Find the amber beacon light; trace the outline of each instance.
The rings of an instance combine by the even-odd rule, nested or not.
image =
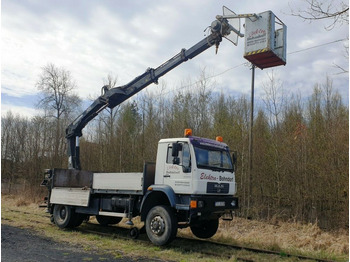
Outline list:
[[[184,134],[185,137],[192,136],[192,129],[185,129]]]
[[[223,142],[223,137],[221,136],[217,136],[216,139],[216,141],[221,142]]]

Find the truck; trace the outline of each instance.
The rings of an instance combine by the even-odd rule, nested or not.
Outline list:
[[[155,69],[149,68],[142,74],[124,86],[110,88],[106,86],[102,87],[102,94],[75,120],[66,128],[66,136],[68,147],[68,169],[56,168],[46,170],[44,179],[41,185],[48,188],[47,208],[53,222],[60,228],[73,228],[78,226],[89,217],[95,216],[99,224],[104,225],[118,224],[124,217],[128,225],[133,226],[133,218],[139,216],[149,239],[153,244],[161,246],[169,244],[176,236],[178,228],[189,227],[195,236],[204,239],[212,237],[217,231],[219,224],[219,218],[232,219],[233,211],[238,208],[238,198],[234,196],[237,192],[235,178],[235,156],[231,154],[229,148],[220,135],[215,139],[204,138],[193,136],[191,129],[186,129],[183,137],[161,139],[158,144],[157,154],[155,163],[148,162],[144,164],[143,172],[135,173],[106,173],[81,170],[79,139],[82,135],[82,129],[105,108],[113,108],[131,97],[152,83],[157,83],[159,78],[182,63],[198,55],[212,46],[216,46],[216,51],[223,37],[228,38],[232,33],[242,36],[240,32],[232,26],[224,16],[216,16],[216,20],[211,23],[209,35],[187,50],[183,49],[176,55]],[[131,231],[131,235],[138,235],[138,229],[134,227]]]

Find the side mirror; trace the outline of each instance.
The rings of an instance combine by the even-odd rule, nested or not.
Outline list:
[[[233,170],[232,168],[233,172],[236,170],[237,156],[237,151],[234,151],[232,154],[232,158]]]
[[[182,149],[182,144],[178,143],[173,143],[172,146],[172,150],[173,164],[178,165],[180,164],[180,158],[178,157],[179,155],[179,151],[183,150]]]
[[[179,151],[183,150],[182,149],[182,145],[178,143],[173,143],[172,146],[172,157],[178,157],[179,153]]]
[[[232,154],[232,159],[234,167],[235,166],[237,162],[237,151],[234,151]]]

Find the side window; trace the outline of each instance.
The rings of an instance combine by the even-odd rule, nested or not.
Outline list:
[[[191,170],[191,165],[190,148],[188,144],[189,143],[184,143],[183,145],[182,143],[182,148],[179,152],[178,159],[179,157],[179,166],[180,164],[183,168],[183,172],[190,172]],[[174,157],[172,155],[172,145],[169,145],[167,151],[167,158],[166,163],[169,164],[173,164]]]
[[[168,145],[167,154],[167,158],[166,163],[171,164],[175,163],[174,162],[174,157],[172,155],[172,145],[170,144]],[[179,160],[179,164],[182,165],[183,151],[183,143],[182,145],[180,150],[179,148],[179,152],[178,156]],[[188,148],[188,145],[187,146]]]
[[[166,163],[171,164],[173,164],[172,150],[172,146],[170,145],[169,144],[167,151],[167,158]]]

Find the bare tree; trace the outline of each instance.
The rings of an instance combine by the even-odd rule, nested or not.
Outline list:
[[[299,17],[306,21],[312,22],[313,21],[324,20],[331,21],[329,25],[324,28],[329,31],[333,29],[337,25],[342,25],[344,24],[349,25],[349,8],[348,1],[338,0],[302,0],[307,6],[306,8],[294,7],[293,8],[293,4],[290,4],[290,9],[291,15]],[[348,64],[349,56],[349,46],[348,41],[349,37],[347,36],[347,40],[344,44],[344,48],[345,52],[344,55],[346,59],[346,64]],[[345,67],[338,64],[333,64],[335,68],[340,70],[338,74],[348,74],[349,70]],[[336,41],[342,41],[346,39],[344,39]]]
[[[332,30],[336,24],[342,24],[344,23],[349,24],[349,18],[348,20],[349,12],[349,7],[347,1],[330,0],[304,0],[307,4],[308,7],[305,9],[295,9],[291,6],[291,11],[292,15],[297,16],[303,19],[308,21],[323,20],[331,20],[332,22],[326,28],[326,30]]]
[[[349,25],[349,8],[348,1],[338,0],[303,0],[307,6],[306,8],[295,8],[290,6],[291,11],[291,15],[299,17],[306,21],[312,22],[313,21],[323,20],[332,21],[324,28],[328,31],[332,30],[336,25]],[[347,40],[344,44],[344,56],[348,65],[349,54],[348,35]],[[349,69],[345,67],[338,64],[334,64],[334,67],[340,70],[339,74],[349,73]],[[346,39],[340,40],[342,41]]]
[[[102,123],[102,127],[99,135],[100,139],[99,143],[104,145],[101,150],[104,151],[99,155],[104,159],[101,159],[101,163],[106,160],[110,162],[115,164],[109,168],[115,169],[116,161],[112,161],[117,153],[117,142],[115,137],[116,131],[116,123],[119,111],[120,105],[116,106],[118,107],[112,108],[106,108],[99,116],[100,126]],[[108,90],[117,86],[118,78],[119,77],[108,74],[104,81],[104,85],[101,91],[101,95]]]
[[[38,89],[42,92],[42,97],[38,102],[37,106],[47,111],[50,116],[56,118],[57,120],[61,119],[63,115],[67,116],[71,114],[74,109],[80,105],[81,99],[72,91],[77,87],[71,76],[70,72],[63,68],[59,68],[52,64],[48,64],[42,68],[42,72],[36,85]]]
[[[275,76],[275,73],[272,69],[271,73],[267,73],[268,81],[264,82],[263,84],[263,88],[265,93],[262,99],[266,107],[266,109],[269,114],[271,127],[277,128],[278,129],[282,111],[286,98],[284,93],[283,86],[283,82]]]
[[[109,136],[108,140],[110,140],[107,142],[111,143],[113,139],[115,130],[114,123],[115,123],[119,107],[118,105],[116,108],[108,108],[105,110],[109,113],[105,114],[108,116],[101,115],[101,119],[104,123],[107,128],[108,132],[108,136]],[[118,77],[116,76],[113,77],[110,73],[104,81],[104,85],[103,90],[108,89],[115,87],[118,81]]]
[[[67,124],[67,121],[76,108],[80,106],[81,100],[73,91],[77,87],[71,76],[70,72],[63,68],[59,68],[52,64],[48,64],[42,68],[42,72],[36,85],[41,92],[42,96],[37,105],[40,108],[44,109],[48,117],[52,117],[56,123],[56,129],[54,149],[54,165],[61,165],[63,161],[58,159],[59,153],[64,151],[65,144],[64,141],[64,128]]]

